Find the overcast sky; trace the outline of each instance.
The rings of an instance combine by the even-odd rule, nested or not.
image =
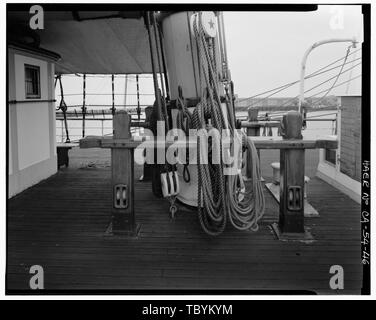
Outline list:
[[[325,39],[355,37],[362,42],[363,34],[363,20],[360,6],[329,6],[321,5],[316,12],[225,12],[224,14],[229,65],[237,94],[241,97],[248,97],[289,82],[299,79],[301,60],[307,48],[315,42]],[[348,47],[348,43],[338,43],[336,44],[327,44],[313,50],[307,61],[307,74],[344,56]],[[359,66],[350,71],[346,72],[338,80],[337,84],[359,75],[361,70]],[[340,69],[339,68],[313,81],[307,81],[307,88],[336,75]],[[351,83],[348,89],[348,94],[360,94],[360,80]],[[283,91],[278,96],[293,96],[298,94],[298,86],[294,86],[289,90]],[[342,85],[332,91],[337,94],[345,94],[348,85]],[[311,92],[313,94],[331,86],[331,81]],[[361,51],[349,57],[348,62],[361,55]],[[351,67],[352,63],[344,66],[344,70]],[[357,60],[354,64],[361,62]]]
[[[299,79],[301,61],[304,53],[309,46],[318,41],[331,38],[350,38],[355,37],[361,42],[363,35],[363,22],[360,6],[329,6],[321,5],[317,11],[313,12],[224,12],[228,59],[236,94],[240,97],[248,97]],[[348,43],[327,44],[313,50],[308,59],[307,66],[307,74],[312,72],[344,56],[349,45]],[[111,104],[111,78],[103,79],[88,78],[87,85],[87,92],[105,93],[109,96],[87,96],[87,104]],[[348,57],[348,63],[344,68],[345,73],[338,79],[337,85],[361,74],[360,60],[354,62],[350,61],[361,57],[361,50]],[[348,85],[343,85],[332,90],[331,94],[344,95],[360,95],[360,77]],[[64,78],[64,93],[82,93],[82,78]],[[306,88],[309,89],[338,74],[340,67],[332,71],[306,81]],[[151,79],[140,81],[140,93],[153,93],[153,87]],[[323,91],[319,96],[323,95],[332,84],[335,79],[333,79],[318,88],[307,93],[306,97]],[[298,95],[298,84],[276,95],[280,97],[289,97]],[[115,82],[115,92],[124,93],[125,80],[117,78]],[[82,97],[77,96],[65,97],[68,105],[82,103]],[[128,93],[135,93],[136,87],[135,79],[133,76],[128,83]],[[152,104],[154,100],[153,96],[142,97],[141,104]],[[127,103],[136,104],[136,96],[128,96]],[[116,99],[116,104],[124,104],[124,97],[119,95]],[[351,49],[350,53],[361,48],[360,43],[357,49]],[[353,66],[353,70],[345,71]],[[341,65],[341,61],[334,66]]]

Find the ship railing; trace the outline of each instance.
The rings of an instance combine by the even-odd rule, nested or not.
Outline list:
[[[66,119],[67,117],[69,136],[72,143],[82,138],[83,121],[85,121],[85,136],[92,135],[100,135],[104,136],[108,135],[112,135],[113,131],[112,122],[112,105],[86,105],[86,107],[102,108],[100,109],[90,109],[85,112],[85,119],[83,120],[82,106],[80,105],[69,106],[69,108],[66,112]],[[130,115],[132,120],[131,129],[131,134],[136,135],[143,132],[143,128],[147,126],[145,122],[145,109],[150,105],[142,105],[140,106],[127,104],[129,105],[115,105],[115,110],[127,110]],[[62,111],[56,111],[56,141],[61,143],[65,142],[66,136],[64,115]],[[140,107],[140,116],[137,112],[138,107]]]
[[[241,123],[241,127],[246,131],[253,133],[250,135],[264,135],[268,136],[279,135],[279,123],[282,119],[286,112],[266,113],[259,115],[258,112],[254,112],[253,115],[250,114],[237,117],[238,121]],[[337,135],[338,121],[338,113],[335,109],[335,111],[328,113],[317,115],[308,115],[304,120],[308,123],[307,127],[309,130],[309,123],[318,122],[330,122],[330,135]],[[256,124],[254,125],[259,129],[254,131],[246,129],[249,128],[249,123]],[[331,115],[333,117],[326,118]]]

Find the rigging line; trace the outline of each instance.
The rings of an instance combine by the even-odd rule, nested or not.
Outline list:
[[[318,87],[319,87],[324,84],[337,77],[339,75],[336,75],[318,84],[311,88],[304,91],[304,93],[305,93],[309,92]],[[300,96],[298,95],[286,101],[279,106],[281,107],[287,105],[292,102]],[[359,63],[341,72],[340,75],[345,73],[351,70],[361,64],[362,63]],[[265,99],[263,99],[256,103],[259,103]],[[254,104],[247,106],[249,107],[253,106],[255,103]]]
[[[161,55],[159,46],[158,41],[158,30],[157,32],[158,27],[155,16],[155,12],[153,10],[151,14],[152,16],[152,26],[154,33],[155,46],[157,55],[157,64],[159,72],[159,76],[162,89],[162,106],[164,115],[164,119],[167,120],[166,123],[166,127],[167,131],[169,130],[169,126],[168,115],[165,97],[166,97],[166,93],[165,89],[164,80],[162,76],[162,70]]]
[[[112,93],[112,109],[111,109],[113,117],[115,114],[115,101],[114,86],[114,76],[112,73],[111,77]]]
[[[66,135],[66,143],[68,143],[70,142],[68,125],[66,113],[67,110],[67,106],[64,100],[64,95],[62,81],[61,76],[60,74],[57,78],[57,80],[59,80],[60,91],[61,95],[61,99],[60,103],[59,108],[63,113],[64,123]]]
[[[189,12],[187,12],[187,20],[188,28],[190,43],[190,48],[192,60],[193,68],[194,81],[195,85],[196,96],[198,97],[199,95],[197,87],[197,83],[196,68],[195,62],[193,49],[192,32],[190,26],[190,21]]]
[[[345,71],[340,72],[339,74],[328,79],[318,84],[311,88],[304,91],[304,93],[305,93],[309,92],[318,87],[319,87],[324,84],[337,77],[338,77],[343,74],[351,70],[361,64],[362,63],[358,63],[358,64],[345,70]],[[287,101],[280,105],[281,107],[293,102],[293,101],[299,97],[299,95],[298,95],[293,98]]]
[[[259,103],[276,94],[300,82],[300,80],[295,80],[297,81],[292,82],[276,88],[267,91],[257,95],[248,98],[246,99],[251,99],[266,93],[272,92],[269,96],[264,97],[260,100],[255,102],[248,106],[248,107],[252,107],[254,105]],[[304,79],[309,79],[316,76],[326,73],[341,67],[341,65],[337,65],[337,66],[331,68],[323,71],[320,69],[306,76]],[[361,60],[361,58],[357,58],[357,59],[352,60],[345,63],[345,65],[350,64],[348,63],[354,62],[358,60]],[[275,90],[279,90],[275,92],[273,92]]]
[[[338,59],[335,61],[323,67],[312,73],[311,74],[311,75],[316,73],[317,72],[321,71],[340,61],[344,59],[347,60],[348,57],[360,51],[361,50],[363,49],[360,48],[356,50],[354,50],[354,51],[350,53],[346,53],[346,55],[339,59]]]
[[[347,83],[356,79],[362,76],[362,74],[359,75],[354,77],[348,80],[343,82],[336,85],[332,88],[331,89],[335,88]],[[315,97],[316,96],[328,90],[329,89],[324,89],[326,90],[323,90],[315,94],[308,97],[309,98]]]
[[[316,75],[319,75],[315,73],[317,73],[323,70],[344,59],[346,56],[341,57],[343,58],[338,59],[319,69],[313,72],[306,76],[308,77]],[[291,82],[289,83],[273,89],[265,91],[250,97],[249,99],[258,97],[262,95],[273,91],[289,85],[291,84],[292,85],[300,81],[301,80],[296,80],[298,81]],[[349,54],[348,57],[358,52],[363,49],[359,48],[361,49],[358,49]],[[359,59],[356,59],[352,61],[355,61]],[[337,67],[339,67],[338,65]],[[331,70],[333,70],[332,68]]]
[[[145,22],[147,30],[149,42],[151,59],[151,63],[153,71],[153,81],[155,94],[157,110],[157,120],[162,121],[163,119],[162,111],[161,98],[160,91],[158,85],[157,75],[156,70],[156,65],[154,53],[154,46],[153,46],[151,30],[150,25],[151,21],[150,20],[150,13],[148,10],[145,14]]]
[[[335,78],[336,78],[336,81],[333,83],[335,84],[339,77],[340,76],[345,73],[352,70],[356,67],[362,63],[358,63],[358,64],[351,67],[343,71],[343,67],[340,72],[337,75],[330,78],[307,90],[303,93],[309,92],[318,87],[326,83]]]
[[[341,65],[337,65],[337,66],[331,68],[323,71],[317,70],[317,71],[310,74],[305,77],[304,79],[309,79],[316,76],[326,73],[341,67]],[[300,82],[300,80],[296,80],[298,81],[290,82],[292,83],[273,89],[276,90],[280,88],[284,88],[287,86],[293,85]],[[350,64],[348,63],[354,62],[358,60],[361,60],[361,58],[357,58],[357,59],[352,60],[345,63],[345,65]],[[271,89],[269,92],[272,91]]]
[[[343,64],[340,70],[340,71],[334,81],[332,85],[329,89],[320,100],[315,103],[317,104],[325,98],[333,88],[337,82],[339,78],[342,73],[344,66],[347,60],[348,56],[350,52],[351,46],[349,46],[347,50],[347,53]],[[351,67],[350,70],[352,70]]]
[[[86,76],[84,73],[83,80],[83,97],[82,114],[82,137],[85,137],[85,123],[86,105]]]
[[[163,69],[164,78],[166,89],[166,98],[169,102],[170,98],[170,91],[168,77],[167,72],[167,68],[165,56],[165,50],[163,40],[164,38],[161,26],[159,26],[158,29],[159,38],[160,42],[161,54]]]
[[[137,109],[138,119],[140,122],[140,116],[141,112],[139,94],[139,80],[137,75],[136,79],[137,93]]]

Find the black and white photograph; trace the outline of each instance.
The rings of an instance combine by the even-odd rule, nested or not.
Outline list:
[[[6,295],[136,295],[140,294],[171,295],[240,295],[357,296],[370,294],[371,233],[370,194],[370,108],[370,4],[326,4],[134,3],[13,3],[6,3],[5,74],[4,143],[6,147],[6,185],[3,196],[6,200],[6,247],[4,284]],[[163,314],[170,318],[180,311],[189,314],[229,314],[234,310],[224,304],[209,309],[202,305],[191,305],[183,310],[163,309],[146,304],[140,315]]]

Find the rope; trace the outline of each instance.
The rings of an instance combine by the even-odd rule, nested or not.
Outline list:
[[[258,96],[262,95],[262,94],[271,92],[273,92],[268,95],[264,97],[259,100],[252,103],[252,104],[248,105],[248,107],[252,107],[255,105],[259,105],[264,101],[265,101],[272,96],[276,95],[276,94],[281,92],[300,82],[300,80],[298,80],[279,87],[265,92],[252,97],[246,99],[253,99]],[[343,66],[339,65],[329,69],[319,72],[321,69],[306,76],[304,79],[309,79],[323,74],[342,67]],[[361,59],[362,58],[358,58],[346,63],[345,64],[345,65],[349,63],[354,62]],[[353,66],[345,71],[343,73],[354,68],[360,64],[359,62],[357,65]],[[326,81],[328,81],[333,78],[331,78]],[[323,84],[322,82],[320,85]]]
[[[271,94],[265,97],[264,97],[259,101],[257,101],[249,105],[248,107],[250,107],[261,102],[274,95],[300,82],[300,80],[296,80],[296,81],[291,82],[281,86],[268,90],[252,96],[246,99],[252,99],[268,93],[272,93]],[[308,79],[328,72],[341,67],[341,65],[338,65],[328,69],[327,68],[340,61],[356,53],[362,49],[358,49],[349,54],[347,54],[343,57],[339,59],[338,59],[331,63],[313,72],[305,77],[305,79]],[[354,59],[343,64],[345,65],[354,62],[361,59],[362,58],[358,58]]]
[[[61,98],[60,103],[58,110],[60,109],[63,113],[64,123],[66,135],[66,143],[68,143],[70,142],[68,125],[67,120],[67,115],[66,113],[68,108],[64,100],[64,95],[61,77],[61,75],[58,75],[56,79],[56,81],[59,81],[60,91]],[[55,85],[56,87],[56,83],[55,81]]]
[[[136,78],[136,82],[137,98],[137,109],[138,121],[140,121],[141,111],[140,103],[139,86],[139,78],[137,74]]]
[[[179,97],[177,99],[177,104],[178,112],[176,118],[176,120],[177,128],[182,130],[185,134],[187,136],[189,136],[189,129],[192,128],[192,115],[186,105],[182,94],[182,89],[180,85],[178,88],[179,93]],[[188,166],[189,166],[189,148],[187,148],[186,151],[186,161],[184,165],[183,166],[183,178],[186,183],[190,183],[190,174]]]
[[[337,84],[331,87],[330,90],[341,86],[352,81],[361,77],[362,75],[363,74],[359,74],[358,76],[353,77],[348,80]],[[316,96],[322,93],[323,93],[329,89],[325,89],[312,95],[307,98],[311,98]],[[313,107],[315,105],[314,103]]]
[[[341,67],[340,71],[334,81],[331,86],[327,91],[315,104],[317,104],[325,98],[334,87],[336,84],[339,78],[342,73],[343,69],[348,57],[351,47],[350,45],[347,50],[347,53],[345,58],[344,61],[343,65]],[[351,68],[350,69],[351,71]]]
[[[83,96],[82,113],[82,137],[85,137],[85,117],[87,109],[86,106],[86,74],[84,74],[83,77]]]
[[[201,100],[194,110],[192,117],[192,125],[197,129],[201,129],[197,139],[198,143],[197,153],[198,161],[198,213],[199,221],[204,231],[210,235],[217,235],[223,232],[229,219],[234,227],[240,230],[258,230],[258,220],[263,216],[265,203],[260,177],[261,177],[258,157],[256,149],[252,141],[243,134],[239,135],[235,129],[234,118],[229,107],[229,123],[225,122],[221,107],[218,83],[216,62],[214,53],[210,53],[210,49],[215,50],[215,45],[212,41],[211,48],[206,41],[200,18],[196,14],[194,24],[194,33],[196,40],[200,62],[201,86]],[[222,142],[219,136],[211,136],[212,128],[217,129],[221,134],[223,129],[230,129],[230,133],[243,146],[249,149],[252,156],[252,190],[242,191],[244,183],[240,172],[225,176],[223,159],[219,156],[219,164],[209,163],[208,159],[213,159],[214,155],[213,141],[219,141],[219,150],[222,150]],[[209,136],[213,137],[211,147],[200,141],[203,137],[207,142]],[[202,159],[207,161],[201,163]]]
[[[166,98],[166,93],[163,79],[162,74],[162,65],[161,58],[162,52],[161,54],[159,46],[161,43],[158,39],[158,27],[157,22],[155,17],[155,13],[154,11],[150,13],[152,17],[152,22],[154,33],[154,37],[156,49],[157,57],[157,62],[159,74],[160,81],[162,89],[161,93],[160,94],[162,102],[162,111],[166,126],[166,130],[169,131],[169,119],[165,96]]]
[[[156,66],[154,50],[154,45],[153,45],[151,28],[150,23],[151,23],[150,18],[150,12],[146,12],[145,19],[146,26],[148,34],[148,38],[149,42],[151,59],[152,72],[154,88],[157,110],[157,117],[158,121],[162,121],[163,119],[162,111],[161,96],[158,84]]]
[[[204,231],[210,235],[217,235],[223,232],[226,226],[227,220],[225,194],[225,180],[223,174],[223,167],[222,163],[218,164],[209,164],[208,160],[201,164],[201,155],[206,159],[210,158],[210,154],[206,154],[208,151],[203,143],[201,143],[201,137],[198,135],[198,146],[197,150],[198,166],[198,215],[200,223]],[[205,129],[200,131],[205,137],[204,141],[208,141],[208,129],[211,127],[206,127],[204,118],[209,116],[209,112],[214,118],[218,118],[219,108],[215,108],[211,109],[211,106],[203,100],[196,107],[193,114],[193,126],[200,129]]]
[[[339,73],[336,75],[327,79],[324,81],[304,91],[304,93],[307,93],[315,89],[332,80],[332,79],[337,79],[337,80],[335,80],[334,84],[335,85],[338,79],[340,75],[341,75],[355,68],[362,63],[359,63],[345,70],[343,70],[343,66],[346,64],[344,64],[340,67],[342,67]],[[279,106],[281,107],[289,104],[295,102],[293,101],[299,97],[299,95],[296,96],[286,101],[282,104]],[[326,89],[320,92],[321,93],[326,91],[329,89]],[[330,90],[336,87],[334,86],[333,86]]]
[[[115,114],[116,109],[115,106],[115,100],[114,85],[114,74],[112,74],[111,77],[112,95],[112,106],[111,110],[113,117]]]
[[[242,191],[242,179],[241,175],[235,175],[229,180],[228,187],[228,193],[227,193],[229,201],[228,209],[230,213],[229,215],[230,221],[234,227],[240,230],[247,230],[258,231],[258,222],[264,214],[265,208],[265,200],[262,187],[260,166],[257,151],[252,140],[247,138],[246,134],[243,134],[244,143],[249,150],[250,148],[252,173],[251,180],[252,190],[245,192]],[[249,198],[244,201],[238,201],[241,196]]]

